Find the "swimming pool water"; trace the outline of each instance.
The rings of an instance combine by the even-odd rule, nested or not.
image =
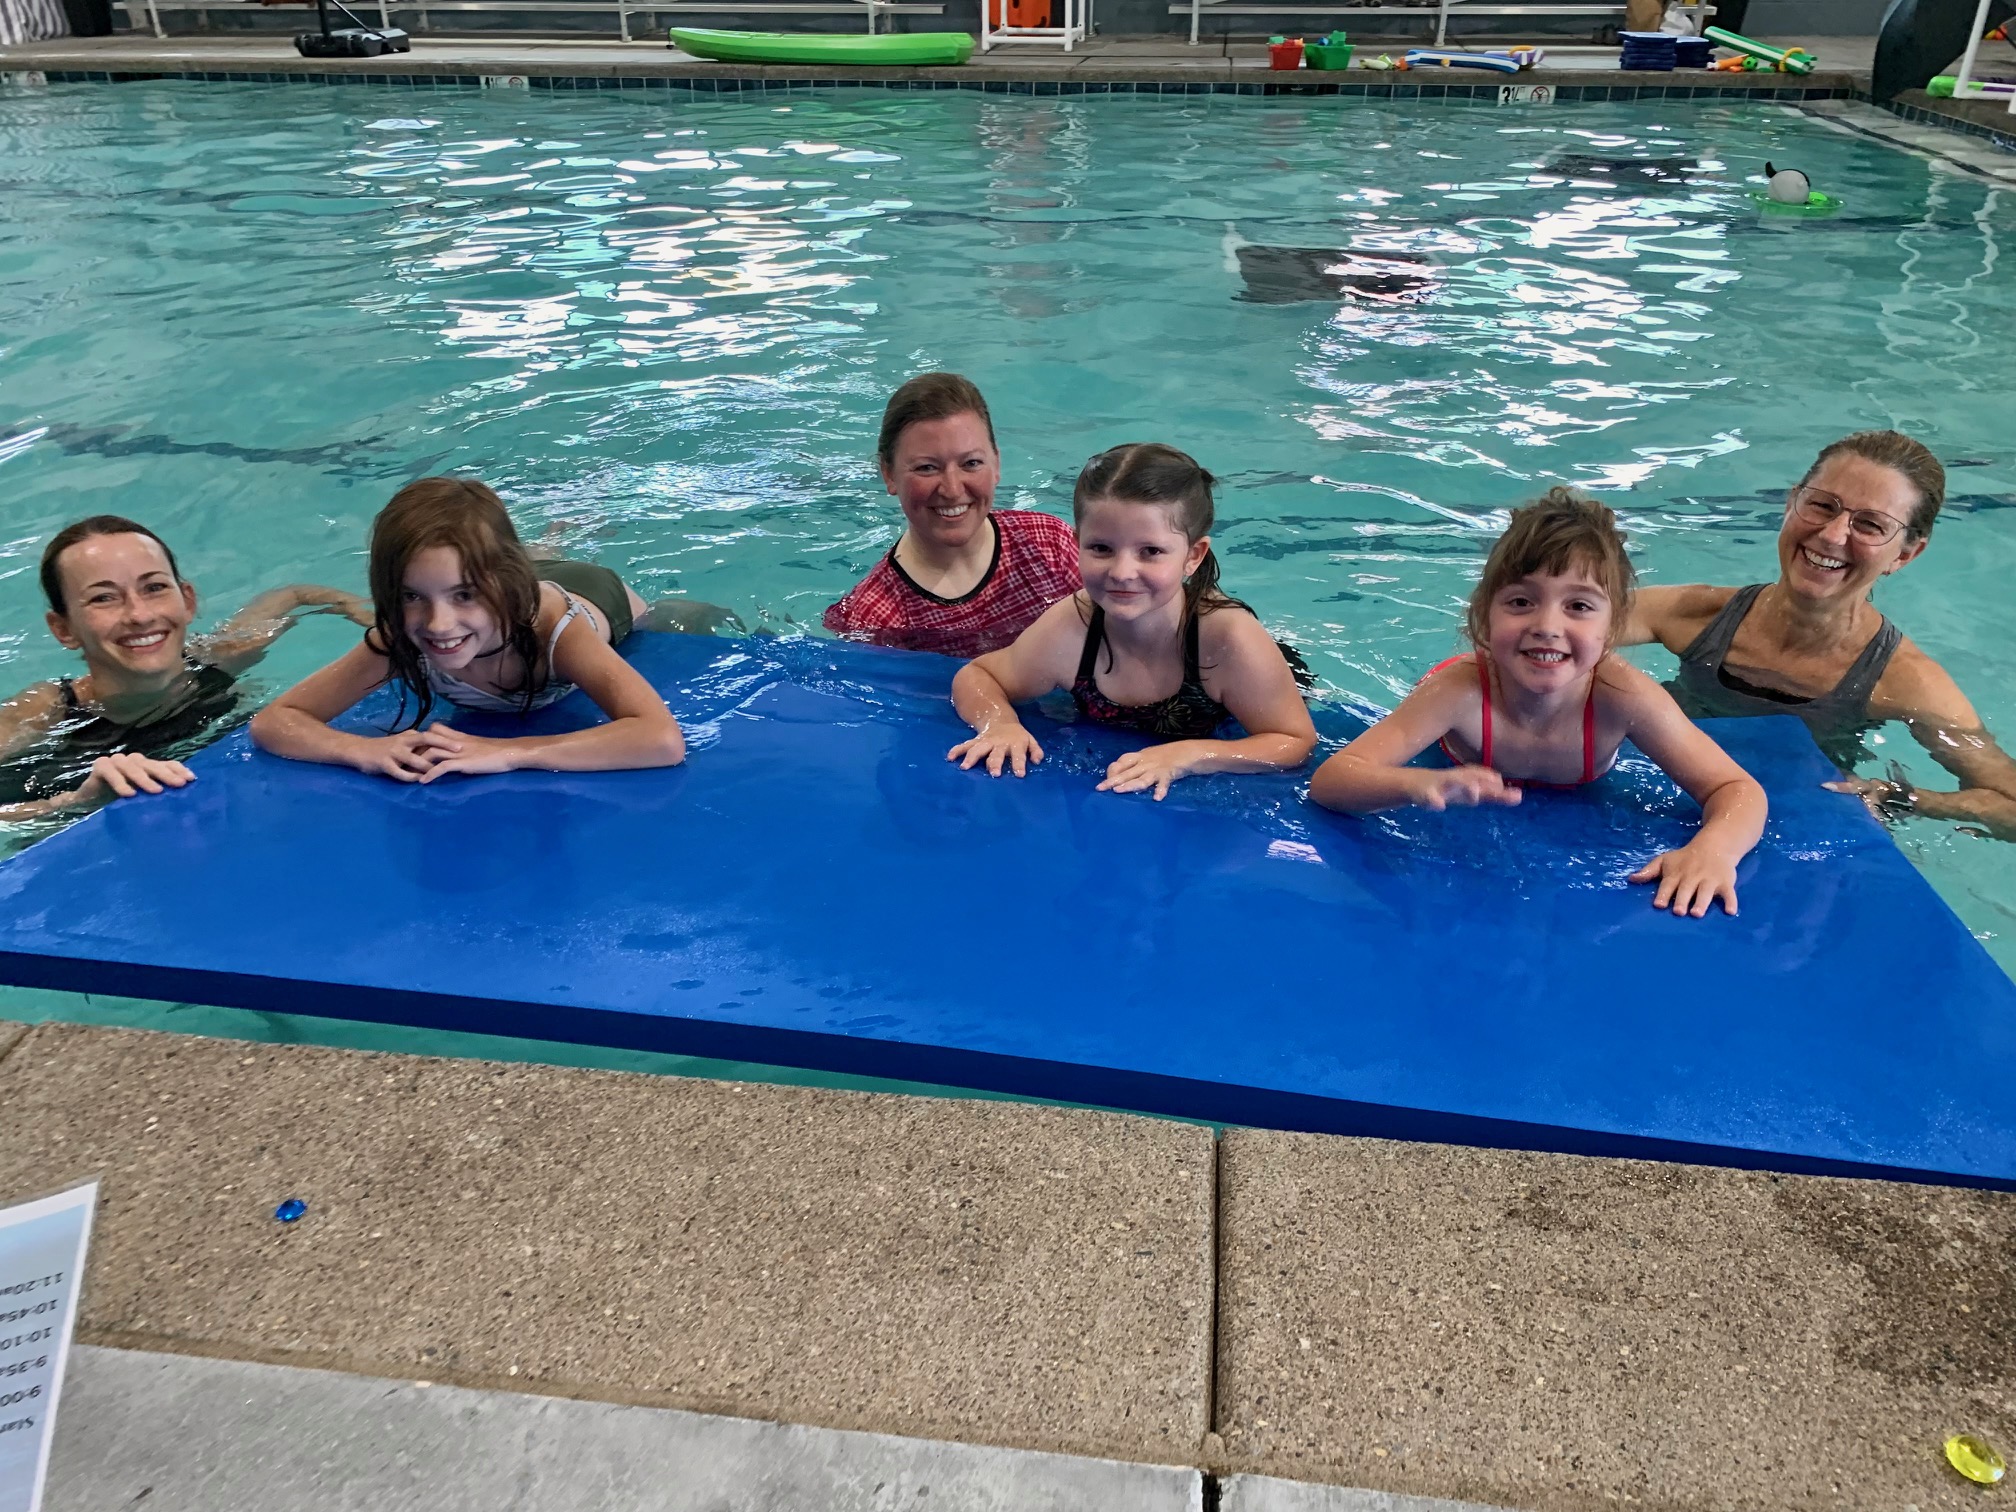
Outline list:
[[[1647,582],[1768,579],[1780,500],[1819,446],[1850,429],[1889,424],[1923,437],[1950,465],[1952,499],[1927,556],[1884,586],[1877,601],[1954,673],[2004,741],[2016,741],[2016,662],[2005,604],[2016,561],[2016,278],[2002,257],[2016,214],[1996,186],[1781,105],[1692,101],[1505,110],[1491,105],[1219,97],[1058,99],[873,91],[501,93],[157,82],[0,91],[0,677],[10,688],[72,668],[42,627],[33,569],[42,540],[67,519],[102,508],[141,517],[172,540],[212,616],[285,579],[361,587],[365,524],[399,482],[431,470],[475,470],[503,491],[527,532],[621,568],[646,598],[679,592],[731,605],[749,624],[799,633],[889,545],[898,518],[871,465],[879,407],[897,382],[930,366],[966,371],[990,396],[1005,458],[1001,502],[1068,513],[1069,483],[1088,454],[1128,438],[1179,443],[1224,479],[1219,539],[1227,584],[1304,651],[1334,696],[1385,706],[1456,643],[1463,598],[1507,507],[1561,479],[1594,489],[1624,513]],[[1380,252],[1425,260],[1432,285],[1419,304],[1246,300],[1240,245]],[[1914,821],[1898,840],[2002,963],[2016,971],[2016,849]],[[1801,167],[1847,208],[1829,221],[1760,217],[1747,182],[1768,159]],[[64,1005],[65,1014],[324,1038],[332,1031],[208,1010]],[[310,619],[267,662],[266,683],[281,686],[347,645],[349,626]],[[1943,776],[1896,727],[1876,750],[1931,785]],[[1680,159],[1669,179],[1592,171],[1597,158]],[[243,898],[218,900],[220,928],[257,902],[256,878]],[[357,1028],[349,1041],[415,1047],[389,1030]],[[3,1012],[35,1015],[50,999],[12,993]]]

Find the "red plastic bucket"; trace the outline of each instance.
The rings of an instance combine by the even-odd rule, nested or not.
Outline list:
[[[1270,70],[1295,70],[1301,68],[1304,43],[1301,39],[1290,39],[1277,43],[1269,43]]]

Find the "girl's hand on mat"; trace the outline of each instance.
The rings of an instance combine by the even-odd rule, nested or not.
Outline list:
[[[1674,916],[1704,917],[1713,901],[1719,898],[1728,916],[1737,916],[1736,864],[1712,848],[1700,848],[1697,841],[1679,849],[1660,854],[1627,879],[1632,883],[1658,882],[1652,906],[1662,909],[1670,908]]]
[[[1467,765],[1448,769],[1428,769],[1420,772],[1415,801],[1419,807],[1438,812],[1450,807],[1468,807],[1489,804],[1515,805],[1522,801],[1523,789],[1507,782],[1495,769],[1479,765]]]
[[[437,723],[427,732],[453,744],[455,753],[438,759],[419,780],[424,784],[443,774],[486,775],[505,773],[517,769],[518,749],[515,742],[468,735],[456,731],[444,723]]]
[[[182,762],[159,760],[135,753],[119,753],[94,760],[88,778],[72,796],[72,806],[91,808],[141,793],[158,794],[171,787],[179,788],[195,780],[195,775]]]
[[[959,761],[962,771],[984,763],[990,776],[1001,776],[1005,764],[1017,778],[1026,776],[1028,767],[1044,761],[1044,753],[1040,745],[1025,727],[1016,722],[1011,725],[988,726],[950,750],[946,759]]]
[[[368,774],[386,776],[406,783],[422,780],[436,765],[461,751],[462,745],[439,734],[445,727],[438,724],[427,730],[411,730],[367,740],[357,763],[358,769]]]
[[[1194,742],[1172,742],[1123,755],[1110,765],[1097,790],[1128,793],[1152,788],[1155,801],[1162,801],[1173,782],[1190,774],[1182,748]]]

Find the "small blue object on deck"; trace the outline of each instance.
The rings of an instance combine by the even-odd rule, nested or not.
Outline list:
[[[670,1051],[925,1081],[1275,1127],[1848,1174],[1899,1175],[2016,1188],[2016,989],[1854,799],[1821,790],[1831,770],[1794,719],[1723,720],[1713,732],[1770,790],[1774,813],[1764,844],[1741,868],[1742,916],[1674,920],[1621,878],[1692,831],[1695,809],[1638,757],[1580,793],[1536,793],[1516,809],[1344,819],[1300,799],[1306,776],[1188,779],[1162,803],[1093,790],[1124,737],[1036,721],[1050,759],[1027,781],[961,772],[942,759],[963,733],[946,700],[951,661],[820,641],[744,641],[640,633],[624,648],[687,725],[692,759],[677,771],[458,778],[425,788],[267,757],[238,735],[196,758],[191,788],[116,805],[0,865],[0,978],[14,983]],[[537,718],[556,727],[593,716],[578,696]]]
[[[307,1210],[307,1204],[299,1198],[291,1198],[283,1201],[275,1209],[274,1216],[277,1221],[284,1223],[292,1223],[302,1217]]]

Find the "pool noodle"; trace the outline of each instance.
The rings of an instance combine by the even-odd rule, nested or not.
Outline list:
[[[1708,26],[1703,32],[1706,37],[1745,56],[1755,57],[1798,75],[1810,74],[1814,66],[1814,59],[1795,50],[1776,48],[1715,26]]]

